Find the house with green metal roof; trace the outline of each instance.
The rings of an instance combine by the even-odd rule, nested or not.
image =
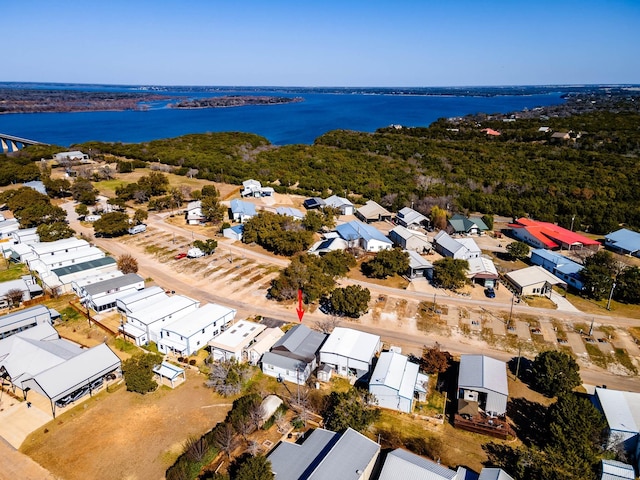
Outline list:
[[[480,217],[466,217],[457,213],[448,220],[447,232],[450,234],[456,234],[479,235],[490,229],[488,227]]]

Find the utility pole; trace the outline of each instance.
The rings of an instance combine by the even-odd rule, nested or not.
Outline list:
[[[518,357],[516,369],[515,377],[516,381],[518,378],[520,365],[521,357],[521,344],[519,344],[518,347]]]
[[[610,306],[614,290],[616,288],[616,284],[617,283],[613,282],[612,286],[608,299],[607,306],[607,310],[610,310]]]
[[[509,316],[507,324],[507,328],[509,328],[511,326],[511,322],[512,318],[513,308],[515,296],[515,294],[512,294],[511,304]]]
[[[592,318],[591,324],[589,330],[589,337],[593,336],[592,335],[594,322],[594,318]]]

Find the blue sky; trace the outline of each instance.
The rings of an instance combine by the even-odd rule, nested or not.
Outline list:
[[[186,85],[355,86],[452,86],[617,83],[640,83],[640,0],[612,1],[429,0],[403,1],[216,0],[96,1],[7,0],[0,9],[0,42],[4,53],[0,69],[0,81]]]

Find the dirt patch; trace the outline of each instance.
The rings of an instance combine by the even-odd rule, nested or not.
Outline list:
[[[30,435],[20,449],[54,474],[67,480],[102,479],[118,478],[132,480],[155,479],[164,478],[164,473],[182,451],[183,442],[190,436],[200,436],[224,418],[231,406],[231,400],[219,397],[203,385],[205,377],[189,370],[187,381],[174,390],[164,387],[151,394],[143,396],[126,391],[123,387],[112,393],[104,392],[59,417]]]

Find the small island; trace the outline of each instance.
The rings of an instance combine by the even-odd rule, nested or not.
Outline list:
[[[253,105],[271,105],[291,103],[295,103],[303,101],[303,97],[285,97],[263,96],[230,95],[203,99],[194,99],[170,105],[171,108],[188,109],[215,108],[235,107]]]

